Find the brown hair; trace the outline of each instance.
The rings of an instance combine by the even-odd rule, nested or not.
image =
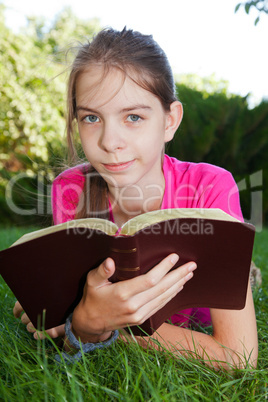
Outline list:
[[[103,66],[104,75],[108,73],[110,68],[117,68],[139,85],[153,94],[159,99],[165,111],[170,111],[170,106],[176,99],[175,86],[172,72],[167,58],[160,46],[156,43],[151,35],[144,35],[136,31],[124,29],[120,32],[110,28],[101,31],[94,37],[92,41],[85,44],[80,47],[71,68],[68,85],[68,90],[67,105],[68,109],[67,122],[67,138],[70,158],[72,162],[76,160],[77,156],[76,150],[74,144],[74,137],[76,118],[76,83],[79,75],[91,66],[94,68],[94,64],[98,64]],[[84,197],[80,198],[84,200],[89,200],[89,205],[80,206],[76,218],[88,217],[94,215],[96,217],[100,216],[108,218],[108,188],[106,182],[96,172],[92,166],[84,174],[87,179],[84,188]]]

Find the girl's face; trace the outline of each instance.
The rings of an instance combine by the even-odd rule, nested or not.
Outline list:
[[[163,177],[161,162],[164,143],[171,140],[178,125],[174,128],[174,123],[171,112],[165,112],[158,98],[148,91],[139,86],[126,76],[125,81],[122,73],[116,69],[111,69],[104,79],[102,79],[102,67],[96,66],[90,70],[86,71],[78,77],[76,87],[76,98],[78,127],[84,152],[88,160],[103,177],[110,187],[118,187],[139,186],[141,190],[147,185],[157,185]],[[182,105],[178,102],[174,102],[175,106]]]

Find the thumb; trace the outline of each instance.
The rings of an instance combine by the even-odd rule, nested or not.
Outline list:
[[[114,259],[108,258],[102,262],[96,270],[94,270],[94,274],[92,273],[94,275],[89,275],[91,274],[91,271],[88,275],[88,284],[90,281],[90,285],[92,285],[95,287],[99,287],[109,284],[108,279],[114,274],[115,270],[115,264],[113,260]]]

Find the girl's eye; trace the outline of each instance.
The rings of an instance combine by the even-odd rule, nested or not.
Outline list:
[[[97,116],[93,115],[87,115],[83,120],[88,123],[95,123],[99,121],[99,118]]]
[[[127,121],[134,122],[136,122],[140,120],[141,119],[140,116],[133,114],[132,114],[127,117]]]

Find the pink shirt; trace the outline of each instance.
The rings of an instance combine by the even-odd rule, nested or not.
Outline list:
[[[243,217],[241,212],[238,189],[232,176],[228,171],[216,166],[204,163],[200,163],[182,162],[174,158],[164,155],[163,169],[165,180],[165,190],[162,202],[161,209],[174,208],[219,208],[240,220],[243,221]],[[52,187],[52,207],[54,223],[59,224],[74,219],[79,198],[82,192],[85,180],[83,170],[88,165],[80,165],[69,169],[60,174],[54,181]],[[187,309],[171,317],[171,322],[182,325],[188,325],[190,321],[206,324],[210,324],[210,318],[209,309],[201,308],[203,309]],[[112,220],[112,213],[109,218]]]

